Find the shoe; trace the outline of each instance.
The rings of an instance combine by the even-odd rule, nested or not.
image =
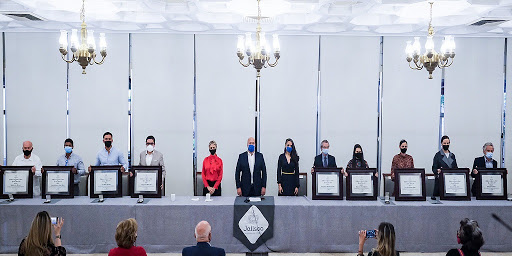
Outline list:
[[[431,197],[432,200],[436,200],[436,197],[434,196]]]

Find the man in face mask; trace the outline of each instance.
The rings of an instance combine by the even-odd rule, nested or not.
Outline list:
[[[163,189],[163,184],[165,184],[165,168],[164,163],[163,154],[155,149],[155,137],[150,135],[146,139],[146,149],[140,153],[140,158],[139,165],[144,166],[162,166],[162,182],[161,189]]]
[[[475,158],[474,160],[473,167],[471,174],[472,178],[476,178],[478,174],[478,170],[489,169],[497,168],[497,161],[493,159],[494,145],[490,142],[488,142],[483,145],[483,156]],[[474,182],[471,191],[473,196],[476,196],[476,189],[479,184],[476,183],[478,182]]]
[[[128,167],[128,163],[124,157],[123,153],[116,148],[112,146],[113,140],[113,135],[109,132],[105,132],[103,136],[103,142],[105,147],[97,153],[96,161],[95,166],[114,165],[122,165],[121,169],[122,173],[126,171]],[[91,171],[91,167],[89,167],[89,172]]]
[[[64,141],[64,149],[65,153],[58,158],[56,166],[73,166],[72,171],[74,174],[74,196],[79,196],[79,190],[80,176],[85,176],[85,167],[83,161],[81,157],[75,153],[73,153],[74,143],[72,139],[68,138]]]
[[[324,139],[321,143],[321,154],[317,155],[314,160],[314,167],[330,167],[337,168],[335,157],[329,154],[329,149],[330,145],[328,141]]]
[[[33,196],[39,196],[41,192],[40,187],[41,178],[42,172],[42,164],[40,159],[36,154],[32,154],[33,146],[31,141],[24,141],[22,147],[23,154],[18,155],[15,159],[12,165],[15,166],[32,166],[32,172],[34,173],[33,182]]]
[[[255,151],[255,139],[251,136],[247,141],[247,151],[240,154],[237,163],[235,174],[235,179],[238,195],[247,197],[252,196],[264,196],[266,192],[266,188],[267,176],[265,162],[262,154]]]

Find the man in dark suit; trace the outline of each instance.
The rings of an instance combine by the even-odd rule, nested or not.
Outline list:
[[[195,231],[195,237],[197,241],[197,245],[195,246],[187,247],[182,250],[182,255],[185,256],[225,256],[225,250],[221,248],[213,247],[210,245],[211,237],[211,228],[210,224],[206,221],[202,221],[197,224]]]
[[[483,148],[483,152],[484,156],[475,158],[474,160],[473,167],[471,174],[472,177],[475,178],[478,176],[478,170],[484,169],[488,169],[497,168],[497,161],[496,161],[492,159],[494,150],[494,145],[490,142],[488,142],[484,144]],[[472,186],[471,191],[473,196],[476,196],[476,190],[478,186],[478,182],[479,181],[475,180]]]
[[[336,163],[335,158],[334,156],[328,154],[329,148],[329,143],[326,139],[321,142],[321,149],[322,153],[321,154],[316,156],[314,160],[314,167],[332,167],[336,168],[337,167]]]
[[[240,154],[237,163],[235,174],[235,179],[238,195],[247,197],[252,196],[263,196],[266,192],[266,188],[267,176],[265,162],[262,154],[258,152],[255,152],[255,139],[251,137],[248,139],[247,144],[248,150]]]

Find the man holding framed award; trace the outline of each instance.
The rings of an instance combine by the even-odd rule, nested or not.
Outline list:
[[[74,196],[79,196],[79,189],[80,177],[85,175],[85,167],[82,158],[78,155],[73,153],[74,145],[73,139],[69,138],[64,141],[64,146],[65,154],[60,156],[57,161],[56,166],[72,166],[71,170],[74,175],[73,182],[73,186]]]
[[[475,158],[474,161],[472,170],[471,175],[472,178],[477,178],[478,174],[479,174],[479,170],[492,169],[497,168],[497,161],[493,160],[493,156],[494,148],[493,144],[490,142],[488,142],[483,145],[483,156]],[[477,191],[478,183],[475,179],[475,181],[472,186],[471,191],[472,195],[476,197]]]
[[[112,145],[113,141],[113,134],[108,131],[103,134],[103,142],[105,147],[97,153],[95,166],[116,165],[121,165],[121,172],[126,172],[128,168],[128,163],[124,157],[123,153]],[[89,167],[89,172],[91,171],[91,167]]]
[[[40,183],[41,185],[42,167],[42,163],[40,159],[36,154],[32,154],[33,149],[33,145],[31,141],[24,141],[22,147],[23,154],[17,156],[13,162],[12,166],[32,166],[33,180],[33,196],[41,196],[41,190]]]

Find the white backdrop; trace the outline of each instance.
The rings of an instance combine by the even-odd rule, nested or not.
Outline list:
[[[113,135],[113,146],[120,150],[127,159],[128,131],[128,76],[129,72],[128,61],[128,34],[107,34],[108,54],[103,65],[93,65],[86,68],[87,75],[82,74],[81,67],[76,63],[71,63],[69,71],[69,124],[70,136],[75,142],[75,152],[82,156],[85,166],[94,165],[97,152],[104,147],[102,140],[103,132],[110,131]]]
[[[236,195],[236,187],[234,179],[235,169],[239,154],[247,150],[247,139],[254,135],[255,85],[255,68],[245,68],[240,65],[236,53],[237,36],[233,35],[196,35],[196,54],[197,92],[196,96],[197,116],[197,155],[198,171],[202,171],[202,162],[209,154],[208,145],[211,140],[215,140],[218,146],[217,155],[223,160],[224,172],[222,183],[222,195]]]
[[[503,89],[504,40],[499,38],[457,38],[457,50],[456,62],[450,67],[446,69],[445,86],[445,132],[451,139],[450,150],[455,154],[459,168],[471,168],[475,157],[483,156],[482,147],[485,142],[491,142],[495,145],[494,158],[499,161],[500,151],[501,116]]]
[[[346,168],[348,162],[352,157],[353,148],[355,144],[360,144],[363,149],[365,159],[371,168],[376,168],[377,136],[377,113],[380,43],[379,37],[356,37],[322,36],[321,63],[321,140],[326,139],[330,141],[330,154],[335,156],[338,167]]]
[[[398,145],[401,139],[407,139],[409,148],[407,153],[414,157],[415,168],[425,168],[426,173],[431,173],[432,160],[434,155],[438,150],[441,81],[442,71],[438,68],[434,73],[434,79],[428,79],[428,73],[425,69],[418,71],[410,69],[405,59],[405,42],[412,39],[401,37],[385,37],[383,41],[384,52],[383,59],[383,69],[384,73],[383,84],[383,113],[382,148],[383,152],[382,167],[382,173],[390,173],[391,164],[393,156],[399,153]]]
[[[512,81],[512,42],[511,38],[508,38],[507,43],[507,74],[506,78],[507,82],[507,100],[506,111],[507,115],[505,120],[506,120],[506,131],[505,137],[506,135],[505,146],[505,164],[504,168],[508,168],[510,170],[508,176],[508,193],[512,193],[512,95],[512,83],[509,81]]]
[[[193,35],[153,34],[132,34],[132,102],[133,164],[139,165],[140,152],[145,151],[145,140],[148,135],[154,135],[156,142],[156,149],[164,154],[164,160],[167,172],[166,187],[166,195],[173,193],[180,195],[193,195],[192,154],[192,125],[194,69]],[[158,57],[155,57],[155,50],[158,50]]]
[[[6,106],[8,158],[7,164],[11,164],[16,156],[22,153],[22,141],[31,140],[34,148],[33,153],[39,156],[44,165],[55,165],[58,156],[64,153],[63,146],[66,133],[66,65],[59,55],[58,48],[58,33],[5,33],[6,65]]]
[[[0,141],[2,141],[2,146],[0,146],[0,153],[3,159],[4,154],[6,151],[4,153],[4,147],[3,143],[4,137],[4,128],[3,124],[4,120],[4,115],[2,114],[0,118]],[[1,107],[3,110],[3,105],[4,101],[3,98],[4,95],[2,87],[3,87],[3,82],[0,82],[0,101],[2,102]],[[0,70],[0,77],[4,78],[3,77],[3,65],[2,63]],[[0,51],[0,61],[1,59],[3,64],[3,51]],[[0,40],[3,40],[3,34],[0,34]],[[2,161],[1,161],[2,163],[4,162]]]
[[[284,36],[280,38],[281,50],[281,59],[276,67],[262,70],[261,85],[261,147],[260,151],[264,154],[267,171],[267,190],[269,195],[277,195],[277,163],[279,155],[284,152],[285,139],[289,138],[293,139],[300,158],[299,164],[300,172],[309,173],[314,161],[316,137],[316,95],[318,80],[318,53],[318,36]],[[308,195],[311,195],[311,179],[308,177]]]

